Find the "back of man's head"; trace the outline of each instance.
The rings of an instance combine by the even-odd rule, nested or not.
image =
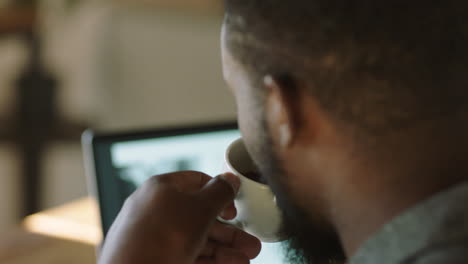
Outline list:
[[[307,82],[312,96],[335,118],[364,129],[371,134],[378,134],[409,126],[421,120],[436,120],[455,115],[468,109],[468,2],[460,0],[435,1],[407,0],[380,1],[368,0],[349,1],[345,0],[226,0],[226,17],[225,24],[228,34],[226,45],[235,58],[248,69],[254,83],[258,84],[264,75],[271,74]]]

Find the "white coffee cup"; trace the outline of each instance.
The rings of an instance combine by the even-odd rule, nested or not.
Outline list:
[[[242,139],[238,139],[231,144],[226,151],[225,160],[225,169],[239,177],[241,183],[239,191],[234,201],[237,212],[236,218],[228,221],[220,218],[218,220],[227,224],[233,225],[257,237],[263,242],[278,242],[284,240],[280,234],[282,220],[280,211],[277,206],[275,197],[268,185],[266,185],[250,179],[245,176],[246,173],[258,171],[247,151]]]

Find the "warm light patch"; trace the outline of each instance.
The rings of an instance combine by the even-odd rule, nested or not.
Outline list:
[[[91,199],[84,199],[61,207],[29,216],[24,220],[23,225],[26,230],[33,233],[54,237],[67,240],[94,245],[98,245],[102,239],[102,234],[99,223],[95,202]]]

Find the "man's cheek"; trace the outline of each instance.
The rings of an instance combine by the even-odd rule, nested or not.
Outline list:
[[[238,109],[238,119],[239,127],[244,138],[247,143],[251,143],[250,140],[252,138],[251,133],[252,135],[252,127],[253,120],[251,120],[253,113],[248,114],[250,113],[249,112],[246,108],[240,107]]]

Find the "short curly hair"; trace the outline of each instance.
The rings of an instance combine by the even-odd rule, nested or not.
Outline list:
[[[461,0],[429,1],[415,0],[354,0],[226,0],[225,26],[227,31],[227,47],[237,60],[248,69],[256,86],[265,74],[287,76],[293,80],[300,79],[308,83],[312,94],[324,108],[336,118],[376,134],[408,126],[420,120],[431,120],[466,111],[468,101],[468,2]]]

